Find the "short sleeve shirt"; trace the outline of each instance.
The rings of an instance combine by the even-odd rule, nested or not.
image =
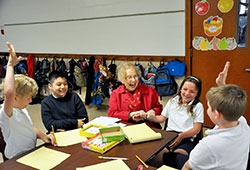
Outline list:
[[[216,126],[211,130],[207,130],[206,132],[208,136],[203,138],[196,146],[191,152],[188,163],[191,169],[208,170],[241,170],[246,169],[248,160],[250,140],[250,129],[244,117],[239,118],[239,123],[236,127],[220,129]]]
[[[8,117],[6,113],[4,111],[4,105],[2,105],[2,107],[0,111],[0,125],[4,139],[6,143],[5,152],[6,157],[10,159],[22,153],[34,148],[36,145],[36,141],[37,137],[32,124],[32,121],[26,109],[19,109],[13,108],[13,113],[11,117]]]
[[[179,98],[179,96],[176,96],[168,101],[161,114],[165,117],[168,118],[168,125],[167,130],[173,130],[179,132],[183,132],[188,131],[188,130],[193,128],[193,124],[196,122],[203,123],[204,121],[204,109],[202,103],[197,103],[193,109],[194,115],[193,113],[193,117],[190,113],[187,113],[187,106],[189,105],[185,104],[180,105],[178,104]]]

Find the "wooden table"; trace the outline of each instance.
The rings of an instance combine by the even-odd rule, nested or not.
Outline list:
[[[65,153],[71,154],[71,156],[53,169],[54,170],[74,170],[78,167],[82,167],[108,161],[110,160],[97,159],[99,155],[105,156],[124,157],[130,158],[128,161],[124,161],[129,167],[129,168],[133,170],[137,168],[140,163],[136,158],[135,155],[137,155],[145,162],[149,161],[159,152],[172,140],[178,135],[174,132],[169,132],[158,129],[153,129],[157,132],[159,132],[163,135],[161,140],[157,140],[146,142],[134,144],[130,144],[128,140],[125,140],[121,143],[106,153],[105,154],[101,154],[91,151],[82,148],[81,144],[78,144],[66,147],[58,148],[48,144],[42,145]],[[14,158],[4,162],[0,164],[0,170],[12,170],[16,169],[21,170],[33,170],[35,169],[19,163],[15,161],[18,160],[17,159],[32,151],[26,153]],[[151,167],[149,169],[154,170],[157,168]],[[31,151],[36,149],[36,148]]]

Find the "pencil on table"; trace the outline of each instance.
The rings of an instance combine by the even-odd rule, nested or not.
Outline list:
[[[149,166],[145,164],[146,163],[142,161],[139,156],[135,155],[138,160],[147,168],[149,168]]]

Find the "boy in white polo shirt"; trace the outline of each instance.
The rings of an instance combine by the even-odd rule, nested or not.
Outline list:
[[[17,58],[13,45],[7,42],[8,48],[10,53],[7,68],[6,74],[4,82],[4,101],[3,106],[0,111],[0,125],[6,145],[5,150],[5,156],[10,159],[35,147],[36,145],[36,139],[39,138],[43,140],[44,142],[53,144],[53,134],[46,135],[32,125],[32,121],[25,107],[32,101],[32,96],[37,95],[38,87],[35,81],[31,78],[24,75],[14,75],[14,67],[18,62],[22,60],[22,56]]]
[[[189,159],[185,164],[182,169],[183,170],[197,169],[202,170],[207,170],[211,169],[216,170],[225,170],[246,169],[247,165],[249,151],[250,139],[250,129],[245,118],[242,116],[245,110],[247,102],[247,97],[245,93],[238,85],[223,85],[211,88],[207,93],[207,102],[208,108],[207,113],[209,117],[216,126],[212,130],[208,130],[205,132],[209,135],[202,139],[191,152]]]

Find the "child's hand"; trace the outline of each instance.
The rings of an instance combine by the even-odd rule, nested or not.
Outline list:
[[[152,121],[155,117],[155,111],[152,109],[148,111],[147,114],[147,120]]]
[[[171,148],[173,148],[179,145],[182,140],[182,136],[180,132],[177,137],[169,146]]]
[[[147,119],[147,115],[148,117],[147,113],[142,110],[139,114],[139,116],[143,119]]]
[[[230,63],[231,62],[227,61],[222,72],[221,71],[216,79],[216,82],[217,86],[224,85],[226,84],[226,80],[228,71],[230,64]]]
[[[47,135],[44,135],[43,139],[42,137],[41,139],[46,143],[52,143],[50,144],[55,145],[54,141],[54,137],[51,133]]]
[[[17,58],[15,50],[13,46],[13,45],[8,42],[7,43],[7,44],[9,52],[9,57],[8,64],[6,65],[10,66],[14,66],[20,62],[20,61],[24,58],[20,57]]]
[[[85,124],[84,121],[86,118],[82,118],[84,119],[78,119],[78,128],[80,128]]]

